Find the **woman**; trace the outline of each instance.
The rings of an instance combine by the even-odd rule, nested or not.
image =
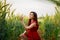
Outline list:
[[[24,33],[19,36],[23,39],[27,37],[28,40],[41,40],[41,38],[39,36],[37,31],[39,26],[38,24],[37,17],[37,13],[36,13],[32,11],[33,12],[30,12],[28,25],[24,25],[26,24],[23,22],[23,17],[20,18],[22,19],[20,19],[22,24],[23,24],[25,29],[27,30],[25,31],[24,32]]]

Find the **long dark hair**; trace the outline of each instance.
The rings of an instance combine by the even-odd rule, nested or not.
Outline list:
[[[39,26],[38,23],[37,17],[37,13],[32,11],[29,13],[33,13],[34,17],[34,19],[32,20],[36,21],[36,25]],[[31,24],[31,19],[29,19],[28,26]]]

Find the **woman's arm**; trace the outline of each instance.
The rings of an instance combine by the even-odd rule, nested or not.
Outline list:
[[[23,17],[21,15],[20,19],[22,24],[23,24],[25,29],[30,29],[35,26],[36,26],[36,22],[35,22],[28,26],[23,22]]]
[[[36,27],[36,23],[35,22],[28,26],[22,21],[21,23],[23,24],[25,29],[30,29],[34,27],[35,25]]]
[[[25,30],[23,34],[27,33],[26,32]]]
[[[26,31],[24,31],[21,35],[20,33],[20,37],[25,36]]]

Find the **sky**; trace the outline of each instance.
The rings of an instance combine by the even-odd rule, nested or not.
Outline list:
[[[51,2],[44,0],[7,0],[7,4],[8,3],[12,4],[11,11],[13,9],[17,9],[15,11],[15,15],[19,15],[22,14],[26,16],[30,15],[29,14],[29,12],[33,11],[37,13],[38,17],[43,16],[47,15],[45,14],[48,13],[48,15],[54,15],[55,13],[55,4]]]

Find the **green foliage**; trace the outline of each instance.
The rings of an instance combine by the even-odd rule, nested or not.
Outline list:
[[[52,40],[52,36],[54,29],[55,25],[54,27],[54,24],[53,24],[51,19],[49,19],[49,16],[46,16],[46,18],[44,22],[45,30],[45,36],[44,34],[45,40],[49,40],[47,39]]]
[[[7,20],[7,40],[9,39],[10,40],[17,40],[17,39],[21,33],[25,32],[24,31],[23,25],[20,23],[19,17],[17,17],[13,16],[12,18],[12,16],[8,19]]]
[[[58,9],[56,13],[54,16],[49,16],[47,15],[44,20],[44,24],[45,30],[44,36],[45,40],[60,40],[59,37],[60,39],[59,34],[60,36],[60,12],[58,12]]]
[[[6,22],[5,17],[7,13],[6,8],[8,5],[7,3],[6,5],[6,0],[4,0],[4,4],[2,0],[0,0],[0,40],[6,40],[4,39],[6,35],[6,29],[5,25],[6,27]]]
[[[10,7],[12,6],[6,3],[6,0],[3,0],[3,1],[2,0],[0,0],[0,40],[17,40],[17,39],[21,33],[24,32],[24,28],[23,28],[23,25],[21,24],[18,16],[14,16],[14,11],[15,11],[15,9],[12,12],[10,11]],[[4,2],[3,2],[4,1]]]

